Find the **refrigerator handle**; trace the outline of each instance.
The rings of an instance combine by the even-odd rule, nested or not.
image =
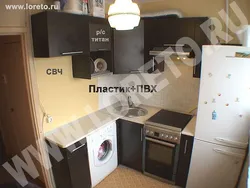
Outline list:
[[[237,147],[245,149],[246,147],[247,149],[248,143],[243,143],[230,140],[222,138],[217,137],[217,138],[214,139],[219,142],[224,143],[233,147]]]
[[[243,155],[230,152],[220,149],[214,148],[213,150],[217,153],[218,153],[229,156],[238,158],[243,159],[246,157]]]

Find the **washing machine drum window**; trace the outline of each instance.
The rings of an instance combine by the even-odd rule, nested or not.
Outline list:
[[[110,140],[105,140],[99,147],[98,153],[97,157],[99,161],[102,161],[106,159],[112,151],[112,144]]]

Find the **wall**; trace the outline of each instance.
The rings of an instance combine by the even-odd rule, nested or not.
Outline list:
[[[26,12],[22,10],[6,10],[6,9],[5,5],[9,5],[9,4],[13,5],[18,4],[16,5],[21,5],[25,4],[26,0],[1,0],[0,7],[1,16],[0,17],[0,27],[25,27],[26,25]]]
[[[172,9],[176,9],[182,12],[185,18],[186,17],[195,17],[206,16],[219,18],[219,19],[222,23],[224,32],[225,30],[225,25],[218,13],[220,11],[226,7],[226,3],[225,5],[226,0],[190,0],[186,1],[182,0],[171,0],[173,1],[165,0],[138,0],[134,2],[138,2],[141,12],[141,14],[148,13],[157,12]],[[248,0],[235,0],[237,4],[243,12],[247,18],[249,21],[250,19],[250,10],[249,12],[250,5],[250,1]],[[230,7],[229,16],[230,18],[235,25],[240,25],[240,22],[238,18],[231,8]],[[229,43],[239,43],[238,39],[234,33],[233,35],[230,31],[229,34],[233,36],[233,40]],[[227,0],[231,3],[234,2],[234,0]],[[108,9],[109,5],[106,6],[106,11],[108,11]],[[222,40],[221,38],[221,42],[225,42]]]
[[[189,112],[197,106],[198,101],[199,83],[199,79],[192,78],[192,73],[193,71],[191,67],[179,62],[175,64],[182,74],[179,78],[175,78],[171,72],[169,67],[165,68],[164,77],[168,80],[170,84],[162,90],[154,95],[148,99],[144,98],[145,94],[131,94],[135,100],[137,100],[143,104],[145,104],[178,111]],[[154,0],[152,1],[148,0],[148,2],[142,0],[138,0],[141,14],[162,11],[172,9],[176,9],[182,12],[185,17],[193,17],[206,16],[219,18],[223,26],[223,31],[225,31],[225,25],[218,13],[223,9],[225,9],[226,5],[225,0],[188,0],[190,1],[176,0],[172,1],[166,0]],[[122,94],[117,93],[110,94],[99,94],[99,104],[101,108],[108,105],[109,100],[111,103],[119,100],[126,100],[128,93]],[[115,75],[112,77],[107,77],[103,78],[98,81],[99,86],[120,86],[120,82],[129,75]],[[250,7],[250,1],[246,0],[237,0],[235,1],[249,21],[250,19],[250,13],[248,10]],[[242,24],[236,15],[230,7],[229,17],[236,26]],[[238,39],[235,34],[228,33],[233,36],[233,40],[229,43],[239,43]],[[146,79],[150,79],[154,76],[150,75],[145,75]],[[233,0],[229,0],[229,4],[233,2]],[[143,84],[147,84],[147,82],[142,81]],[[222,38],[220,42],[224,42]],[[108,11],[108,6],[106,8]]]
[[[90,106],[94,111],[98,109],[98,94],[89,93],[89,85],[97,85],[97,79],[92,80],[74,79],[72,75],[72,63],[71,58],[69,55],[68,57],[46,58],[36,58],[35,63],[37,79],[40,98],[41,104],[44,107],[45,111],[53,117],[53,122],[49,124],[44,121],[44,132],[52,130],[59,126],[69,122],[87,114],[93,111],[85,111],[85,107]],[[50,76],[46,74],[46,69],[51,68],[63,69],[63,74],[55,76]]]
[[[148,98],[146,93],[113,93],[99,94],[99,102],[100,108],[104,107],[119,100],[127,100],[128,95],[132,96],[134,102],[176,111],[189,112],[197,106],[198,102],[199,83],[199,79],[192,77],[193,71],[193,67],[185,64],[192,63],[192,60],[186,60],[184,64],[182,61],[177,61],[172,65],[165,65],[165,70],[157,82],[155,83],[159,85],[163,77],[168,84],[168,85],[161,90],[154,94]],[[98,81],[98,85],[103,87],[108,86],[124,86],[123,80],[130,80],[124,83],[135,82],[131,84],[139,85],[143,84],[144,85],[155,85],[153,81],[157,75],[143,74],[143,78],[139,75],[131,75],[133,76],[125,75],[115,75],[107,77],[100,78]],[[181,74],[178,76],[172,71],[175,66]]]

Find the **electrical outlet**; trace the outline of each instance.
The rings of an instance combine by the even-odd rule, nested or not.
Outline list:
[[[53,121],[53,117],[49,115],[46,115],[46,122],[48,123],[52,123]]]

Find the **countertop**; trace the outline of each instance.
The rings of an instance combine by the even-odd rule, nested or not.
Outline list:
[[[195,132],[196,122],[197,117],[195,115],[190,121],[182,132],[182,134],[189,136],[195,137],[194,136]]]
[[[148,114],[144,116],[138,117],[129,118],[122,115],[117,111],[114,110],[118,107],[120,103],[117,103],[97,111],[67,124],[63,125],[56,129],[47,133],[45,133],[45,137],[48,141],[58,145],[58,146],[62,148],[66,148],[75,143],[79,141],[103,127],[104,127],[111,122],[115,121],[118,119],[122,119],[140,124],[144,124],[146,120],[161,110],[161,108],[154,107],[143,105],[138,106],[147,110]],[[190,136],[194,136],[196,117],[194,117],[185,128],[182,133]]]
[[[47,133],[45,133],[45,136],[46,140],[55,144],[62,148],[66,148],[75,143],[79,141],[103,127],[109,123],[113,121],[115,121],[121,117],[121,115],[117,114],[110,114],[108,115],[107,109],[102,109],[88,115],[80,118],[74,121],[67,124],[63,125],[56,129]]]

